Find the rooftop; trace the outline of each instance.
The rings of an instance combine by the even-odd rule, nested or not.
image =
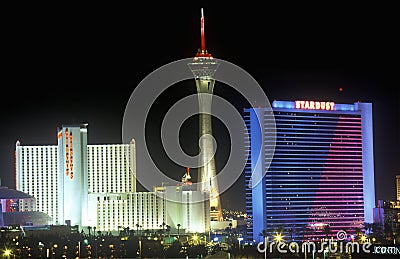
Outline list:
[[[34,198],[34,197],[30,195],[23,192],[12,189],[8,189],[8,187],[2,186],[0,186],[0,199],[23,199]]]

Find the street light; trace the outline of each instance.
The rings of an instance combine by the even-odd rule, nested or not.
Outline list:
[[[279,244],[283,239],[283,235],[282,237],[281,233],[277,233],[274,238]]]
[[[3,253],[3,257],[5,258],[9,258],[11,255],[12,254],[12,250],[8,249],[5,249]]]
[[[195,234],[192,236],[193,244],[197,245],[196,244],[198,243],[199,237],[197,234]]]

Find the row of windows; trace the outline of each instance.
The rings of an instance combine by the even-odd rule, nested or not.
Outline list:
[[[359,119],[361,115],[357,114],[344,114],[339,112],[325,113],[307,112],[294,112],[290,111],[286,112],[282,111],[274,111],[274,117],[277,118],[289,117],[310,118],[316,120],[314,119],[319,119],[324,118],[322,119],[338,118],[355,119]],[[270,113],[271,112],[267,111],[263,114],[266,116],[270,116]]]

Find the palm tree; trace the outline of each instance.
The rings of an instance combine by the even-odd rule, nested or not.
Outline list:
[[[363,234],[361,229],[359,227],[355,227],[355,229],[356,239],[359,240],[361,238],[362,234]]]
[[[383,237],[383,230],[381,225],[377,223],[371,223],[372,229],[372,236],[376,238],[376,239],[381,241],[381,240]]]
[[[368,237],[371,233],[372,229],[372,224],[367,222],[364,222],[364,227],[365,233]]]
[[[93,227],[93,233],[95,238],[96,232],[96,226]]]
[[[178,236],[179,239],[179,232],[181,225],[182,224],[177,224]]]
[[[266,229],[263,229],[261,233],[258,233],[260,234],[258,235],[263,237],[264,247],[265,245],[265,251],[267,251],[268,247],[268,233]]]
[[[261,233],[259,235],[264,237],[264,239],[268,237],[268,233],[266,229],[263,229]]]
[[[139,230],[138,230],[140,225],[138,223],[135,225],[137,229],[136,233],[137,233],[138,236],[139,234]]]
[[[165,228],[166,223],[164,222],[160,225],[162,235],[163,235],[165,231],[164,227]]]
[[[324,226],[324,232],[327,239],[328,239],[328,237],[331,232],[330,226],[327,224]]]
[[[166,232],[167,232],[169,237],[170,237],[170,233],[169,235],[171,228],[169,225],[166,225]]]
[[[162,224],[163,231],[166,225],[166,223],[164,221]]]

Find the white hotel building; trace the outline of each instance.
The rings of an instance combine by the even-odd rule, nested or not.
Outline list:
[[[36,209],[47,214],[53,219],[53,224],[67,224],[83,226],[92,226],[101,231],[115,231],[121,226],[133,229],[140,225],[142,229],[157,229],[164,223],[175,229],[179,223],[182,230],[189,232],[205,232],[209,230],[209,213],[204,213],[209,203],[208,199],[204,202],[192,203],[192,196],[206,195],[197,191],[187,190],[181,187],[165,188],[159,188],[151,192],[136,192],[136,151],[134,139],[128,144],[87,145],[87,124],[80,125],[64,125],[58,132],[58,145],[23,146],[18,140],[16,144],[15,157],[16,189],[36,197]],[[182,203],[175,204],[164,198],[170,195],[181,197]]]

